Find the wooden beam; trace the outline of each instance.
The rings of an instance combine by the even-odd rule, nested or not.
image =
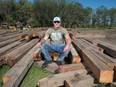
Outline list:
[[[94,50],[91,50],[92,55],[93,53],[98,59],[99,57],[99,61],[100,60],[104,63],[109,67],[112,69],[114,69],[114,63],[110,60],[105,57],[103,53],[98,52]]]
[[[18,39],[21,40],[28,34],[20,34],[19,36],[18,34]]]
[[[103,53],[104,51],[105,50],[101,48],[92,44],[86,40],[84,39],[79,39],[81,40],[85,43],[87,48],[89,49],[90,48],[96,50],[97,50]]]
[[[104,49],[105,52],[110,55],[114,58],[116,58],[116,46],[114,44],[107,42],[97,39],[96,40],[90,39],[86,39],[89,41],[95,45],[96,45]]]
[[[71,64],[63,65],[63,68],[58,71],[61,73],[68,72],[81,69],[85,69],[87,67],[85,66],[81,63],[73,63],[75,64]]]
[[[71,49],[72,59],[72,63],[78,63],[82,60],[81,59],[79,55],[71,43]]]
[[[18,40],[17,37],[4,41],[0,42],[0,48],[9,44]]]
[[[87,73],[88,72],[84,69],[80,69],[78,70],[72,71],[70,72],[62,73],[50,76],[46,78],[39,80],[38,85],[40,87],[55,87],[64,85],[64,81],[70,79],[76,78],[81,75],[86,75]]]
[[[29,41],[33,38],[32,34],[29,34],[25,36],[25,40],[28,41]]]
[[[37,51],[33,53],[33,60],[36,61],[40,61],[41,60],[41,56],[39,52],[39,50],[37,50]]]
[[[65,80],[65,84],[64,82],[65,86],[66,87],[93,87],[94,79],[93,77],[89,75],[86,75],[84,76],[81,75],[77,78],[69,80]]]
[[[11,67],[16,63],[23,57],[21,56],[25,56],[23,55],[28,52],[38,41],[38,39],[35,39],[23,45],[12,51],[7,54],[4,55],[4,58],[7,64],[11,66]]]
[[[17,34],[4,37],[2,37],[1,36],[0,41],[3,41],[16,37],[20,34],[22,33],[19,33]]]
[[[33,62],[32,58],[33,60],[33,55],[32,55],[35,51],[39,50],[37,46],[36,44],[22,59],[18,62],[6,73],[5,74],[3,77],[3,84],[4,82],[3,87],[18,87],[18,86],[24,77],[27,72],[31,66]]]
[[[0,49],[0,56],[4,55],[7,51],[19,45],[20,44],[22,43],[19,41],[15,41],[17,42],[14,42],[1,48]]]
[[[90,51],[91,51],[92,55],[93,54],[103,62],[108,66],[113,69],[114,69],[114,64],[109,60],[104,57],[103,53],[99,51],[99,48],[95,47],[94,46],[90,44],[86,41],[83,39],[77,39],[79,43],[80,41],[81,45],[83,45],[84,48]]]
[[[94,74],[100,83],[112,83],[113,79],[114,71],[101,61],[94,55],[89,51],[86,49],[84,49],[86,48],[82,46],[84,45],[80,45],[83,43],[81,43],[75,39],[73,39],[74,43],[77,47],[78,50],[79,48],[82,55],[82,57],[84,61],[86,64]]]

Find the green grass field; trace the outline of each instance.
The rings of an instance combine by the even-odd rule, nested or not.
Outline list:
[[[39,67],[34,64],[33,64],[29,71],[22,82],[19,87],[36,87],[37,84],[39,80],[51,74],[51,72],[47,71],[46,70]]]

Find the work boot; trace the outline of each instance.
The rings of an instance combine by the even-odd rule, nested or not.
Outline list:
[[[44,60],[46,61],[42,64],[41,68],[45,68],[49,65],[48,64],[52,63],[52,60]]]
[[[59,66],[63,65],[61,61],[56,61],[55,63]]]

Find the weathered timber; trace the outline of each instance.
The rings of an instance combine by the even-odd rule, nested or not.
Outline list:
[[[23,55],[24,57],[24,54],[28,52],[38,41],[39,40],[35,39],[23,45],[12,51],[5,55],[4,54],[4,58],[7,63],[8,64],[12,67],[16,62],[20,60]]]
[[[19,33],[17,34],[4,37],[2,37],[0,38],[0,42],[3,41],[16,37],[21,33]]]
[[[39,87],[55,87],[64,85],[64,81],[67,80],[75,78],[79,78],[77,77],[81,75],[86,75],[87,73],[86,69],[81,69],[77,70],[69,72],[62,73],[50,76],[40,80],[39,81],[38,83]]]
[[[62,69],[59,70],[60,73],[68,72],[76,70],[83,69],[87,67],[85,66],[81,63],[73,63],[75,64],[71,64],[63,65]]]
[[[114,71],[110,68],[104,63],[100,60],[94,55],[89,51],[82,46],[81,43],[80,43],[75,39],[73,39],[74,44],[77,46],[77,50],[79,50],[81,54],[81,56],[86,64],[94,74],[100,83],[112,83],[113,79]]]
[[[72,46],[71,51],[72,59],[72,63],[78,63],[82,60],[81,59],[79,55],[71,43],[71,48]]]
[[[91,49],[97,50],[103,53],[105,51],[103,49],[97,46],[95,46],[89,42],[84,39],[79,39],[83,41],[86,46],[86,48]]]
[[[81,46],[82,44],[84,48],[89,50],[89,52],[90,50],[92,54],[93,54],[103,62],[108,66],[113,69],[114,69],[114,64],[109,60],[108,60],[101,54],[104,54],[100,52],[98,48],[97,50],[97,47],[94,47],[90,44],[91,45],[87,44],[87,42],[81,39],[77,39],[80,44],[81,42]]]
[[[18,38],[16,37],[2,42],[0,42],[0,48],[9,44],[18,40]]]
[[[37,51],[33,53],[33,60],[36,61],[40,61],[41,60],[41,56],[38,50]]]
[[[86,39],[89,41],[95,45],[96,45],[104,49],[105,53],[109,54],[110,55],[114,58],[116,58],[116,48],[115,44],[110,43],[108,42],[102,41],[98,39],[95,40],[91,39]]]
[[[3,37],[12,35],[20,33],[21,32],[9,32],[1,35],[0,33],[0,37]]]
[[[3,77],[3,84],[4,82],[3,87],[18,87],[18,86],[24,77],[27,72],[31,66],[33,62],[33,55],[32,54],[38,50],[39,50],[36,44],[22,59],[18,62],[6,73],[5,74]]]
[[[107,35],[99,34],[91,34],[93,33],[89,34],[91,33],[86,34],[80,33],[82,34],[78,33],[76,35],[77,38],[92,38],[90,37],[95,38],[105,38],[106,36]]]
[[[32,34],[29,34],[25,36],[25,40],[28,41],[32,39],[33,38]]]
[[[20,34],[22,35],[18,35],[18,39],[21,40],[28,34]]]
[[[5,53],[10,49],[14,48],[14,47],[19,45],[20,44],[22,43],[19,41],[15,41],[17,42],[14,42],[1,48],[0,49],[0,56],[4,55],[4,53]]]
[[[107,57],[103,56],[107,54],[102,55],[104,54],[94,50],[91,50],[91,54],[92,52],[98,59],[99,57],[99,61],[100,60],[106,64],[106,65],[112,69],[114,69],[114,63],[106,58]]]
[[[77,78],[69,80],[66,80],[65,83],[65,87],[93,87],[94,79],[93,77],[89,75],[84,75],[86,76],[81,76]]]

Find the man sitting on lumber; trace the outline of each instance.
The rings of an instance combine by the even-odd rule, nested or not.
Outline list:
[[[48,66],[48,64],[52,63],[52,59],[49,54],[49,52],[55,52],[60,54],[56,62],[56,63],[59,67],[59,69],[62,64],[62,60],[63,61],[66,55],[68,55],[68,54],[71,49],[70,44],[71,46],[71,39],[69,35],[67,30],[64,28],[59,25],[61,25],[61,21],[60,17],[54,17],[53,22],[54,27],[53,25],[53,27],[48,29],[45,34],[44,38],[39,41],[38,46],[40,49],[41,47],[41,52],[42,52],[46,60],[45,61],[42,65],[42,68],[44,68]],[[50,44],[46,44],[45,42],[49,37],[50,39]],[[66,41],[66,45],[65,43]]]

